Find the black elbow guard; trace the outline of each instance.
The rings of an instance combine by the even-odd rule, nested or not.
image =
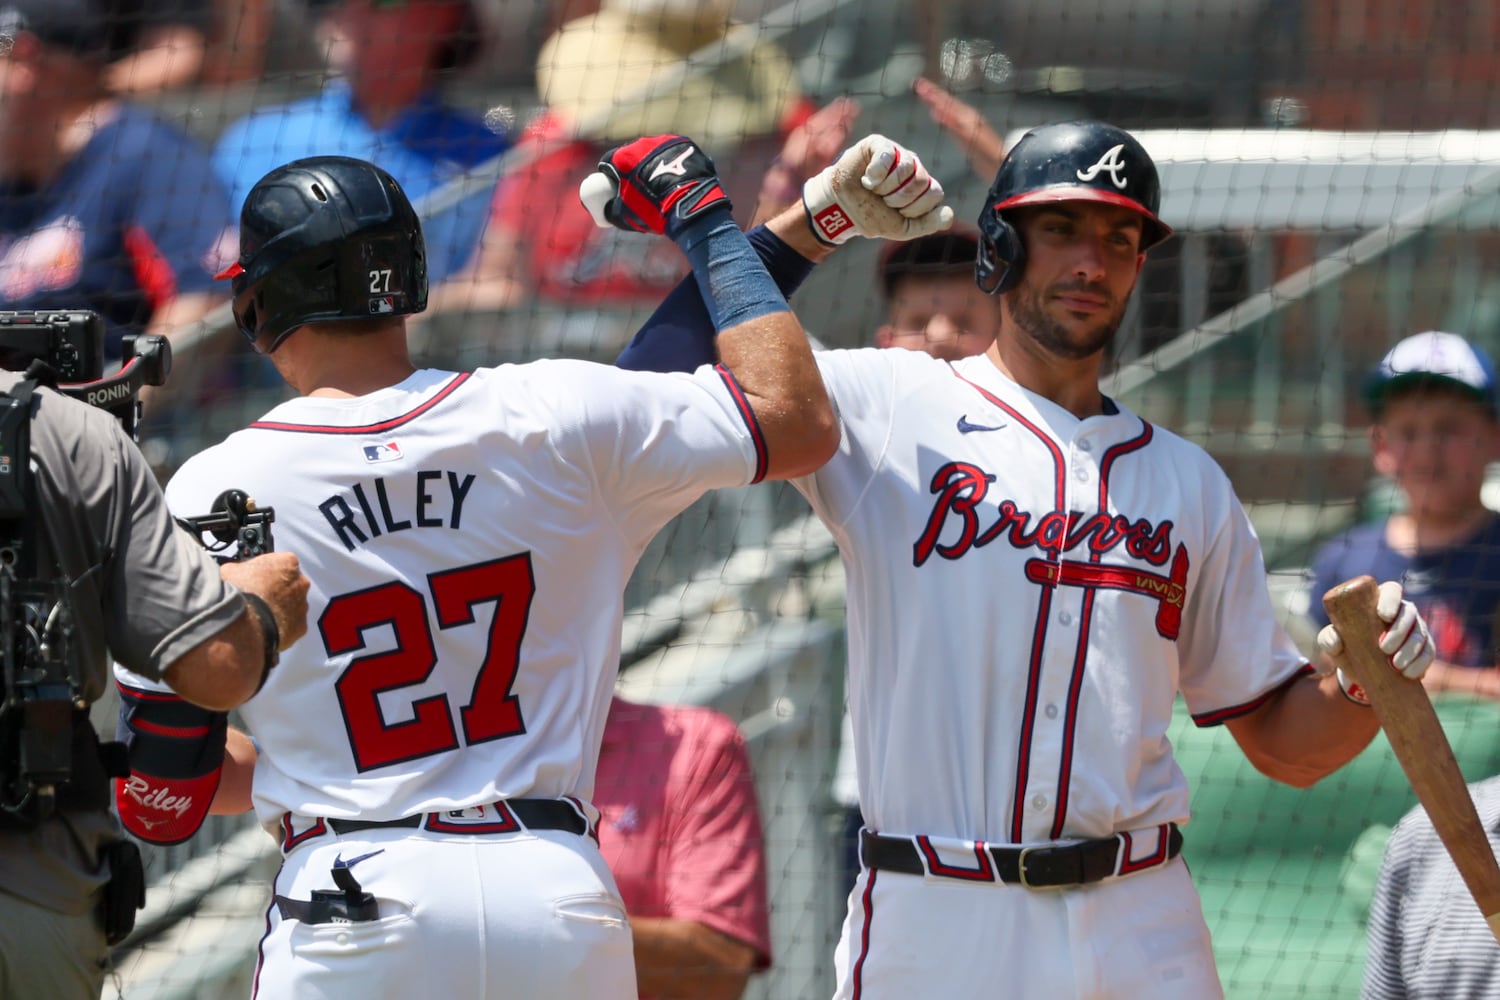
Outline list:
[[[171,845],[187,840],[201,827],[218,787],[224,760],[229,714],[201,708],[170,692],[136,688],[117,684],[122,699],[116,737],[128,746],[129,776],[115,781],[115,799],[123,825],[136,837],[154,844]]]

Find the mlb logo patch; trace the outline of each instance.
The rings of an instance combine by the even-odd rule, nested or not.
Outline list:
[[[394,297],[378,297],[369,300],[369,310],[372,315],[389,314],[394,313],[395,309]]]
[[[370,463],[388,462],[398,460],[404,456],[397,442],[390,442],[381,444],[367,445],[363,446],[363,451],[366,461]]]

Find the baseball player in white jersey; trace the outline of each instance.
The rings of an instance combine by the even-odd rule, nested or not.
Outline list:
[[[838,540],[847,576],[850,704],[862,811],[861,862],[836,958],[838,1000],[975,997],[1203,1000],[1222,995],[1198,898],[1179,856],[1190,796],[1166,736],[1179,692],[1199,725],[1226,724],[1256,767],[1275,779],[1306,787],[1358,754],[1378,728],[1358,690],[1316,675],[1275,621],[1258,541],[1227,477],[1201,449],[1135,415],[1099,392],[1098,372],[1148,250],[1172,233],[1157,217],[1160,190],[1154,164],[1132,135],[1100,122],[1069,122],[1035,128],[1005,158],[983,209],[976,281],[1001,301],[1001,329],[987,353],[949,363],[912,350],[821,351],[817,359],[843,431],[838,453],[816,473],[794,481]],[[1432,660],[1425,624],[1395,583],[1381,585],[1382,647],[1406,676],[1417,678]],[[819,192],[809,184],[807,210],[784,213],[768,226],[781,242],[755,241],[773,274],[787,274],[783,251],[817,262],[839,241],[820,223]],[[620,363],[639,368],[658,330],[648,326]],[[687,313],[657,317],[680,344]],[[1337,651],[1341,640],[1330,630],[1319,641]]]
[[[643,375],[571,360],[459,372],[415,370],[408,358],[403,317],[425,307],[426,280],[419,222],[400,187],[375,165],[339,156],[302,159],[270,173],[249,194],[241,218],[241,257],[230,269],[238,325],[301,395],[185,464],[168,485],[168,501],[179,514],[204,512],[227,487],[275,509],[277,542],[299,553],[311,581],[309,630],[241,714],[255,742],[232,730],[226,756],[220,722],[161,716],[159,691],[124,673],[125,726],[141,766],[117,796],[129,825],[163,840],[189,836],[211,797],[217,812],[253,807],[284,851],[256,973],[257,997],[412,998],[434,990],[458,998],[634,998],[636,989],[626,913],[598,850],[590,791],[618,659],[623,587],[655,531],[708,489],[805,474],[826,460],[837,440],[834,418],[801,329],[731,218],[711,160],[684,137],[661,135],[610,151],[588,188],[590,209],[602,223],[672,236],[705,282],[722,362],[688,375]],[[196,727],[220,732],[213,766],[178,775],[149,748]]]

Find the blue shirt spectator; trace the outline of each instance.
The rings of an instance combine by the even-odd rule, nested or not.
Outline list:
[[[7,0],[5,73],[0,88],[5,113],[0,116],[0,309],[88,309],[100,313],[107,323],[107,361],[119,359],[121,337],[142,332],[168,335],[204,317],[226,294],[212,283],[222,249],[235,253],[232,209],[204,151],[179,129],[144,108],[111,97],[103,83],[106,65],[135,42],[119,0]]]
[[[227,194],[212,172],[206,155],[187,136],[142,108],[121,104],[112,121],[97,130],[86,146],[43,186],[16,180],[0,182],[0,309],[92,309],[106,321],[108,357],[118,357],[121,336],[144,331],[153,316],[185,293],[223,298],[212,279],[220,248],[233,226]]]
[[[1494,619],[1500,614],[1500,517],[1491,517],[1468,539],[1450,546],[1417,552],[1398,552],[1388,541],[1386,522],[1361,525],[1323,547],[1314,563],[1309,610],[1318,628],[1328,623],[1320,597],[1338,583],[1364,574],[1401,582],[1406,595],[1418,606],[1429,625],[1439,661],[1461,667],[1493,667],[1499,659]]]
[[[453,51],[457,41],[472,41],[477,28],[468,0],[437,0],[424,4],[374,4],[367,0],[344,0],[324,14],[327,33],[324,42],[341,77],[330,80],[316,96],[279,106],[260,108],[227,127],[214,150],[214,164],[238,208],[250,188],[269,171],[295,159],[315,155],[344,155],[370,160],[390,172],[414,202],[466,171],[507,151],[509,139],[475,114],[446,105],[439,93],[439,78],[458,59],[472,59],[472,45],[456,58]],[[490,195],[483,190],[433,217],[424,217],[430,280],[438,282],[465,263],[478,244]]]
[[[1492,361],[1478,346],[1450,332],[1429,331],[1405,338],[1390,350],[1366,380],[1366,401],[1372,417],[1370,435],[1373,469],[1396,484],[1405,502],[1403,508],[1376,523],[1358,526],[1325,543],[1314,560],[1308,613],[1316,627],[1328,623],[1321,597],[1337,583],[1363,574],[1398,582],[1429,624],[1437,661],[1423,678],[1427,689],[1463,691],[1500,700],[1500,651],[1496,631],[1500,613],[1500,516],[1484,504],[1483,491],[1488,466],[1500,459],[1500,389]]]

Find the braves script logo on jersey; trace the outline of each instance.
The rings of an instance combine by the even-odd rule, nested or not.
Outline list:
[[[1112,182],[1117,188],[1124,189],[1127,183],[1124,173],[1126,164],[1120,158],[1124,145],[1120,144],[1111,148],[1094,164],[1085,170],[1076,171],[1078,179],[1085,182],[1093,181],[1102,171],[1108,173]]]
[[[1170,640],[1178,637],[1185,600],[1189,560],[1184,546],[1172,542],[1173,521],[1165,520],[1158,524],[1117,514],[1049,511],[1039,516],[1020,508],[1013,499],[1002,500],[996,509],[997,518],[987,526],[981,526],[980,506],[996,477],[970,462],[949,462],[936,471],[930,488],[938,500],[914,548],[914,566],[922,566],[934,554],[953,561],[1001,537],[1017,550],[1038,549],[1049,557],[1029,560],[1024,568],[1029,581],[1045,586],[1061,585],[1130,591],[1152,597],[1160,601],[1156,623],[1159,633]],[[1104,564],[1093,560],[1118,549],[1155,567],[1172,563],[1166,575],[1130,567]],[[959,525],[958,537],[950,543],[939,542],[952,519]],[[1092,559],[1075,561],[1060,558],[1065,554],[1083,547]]]

